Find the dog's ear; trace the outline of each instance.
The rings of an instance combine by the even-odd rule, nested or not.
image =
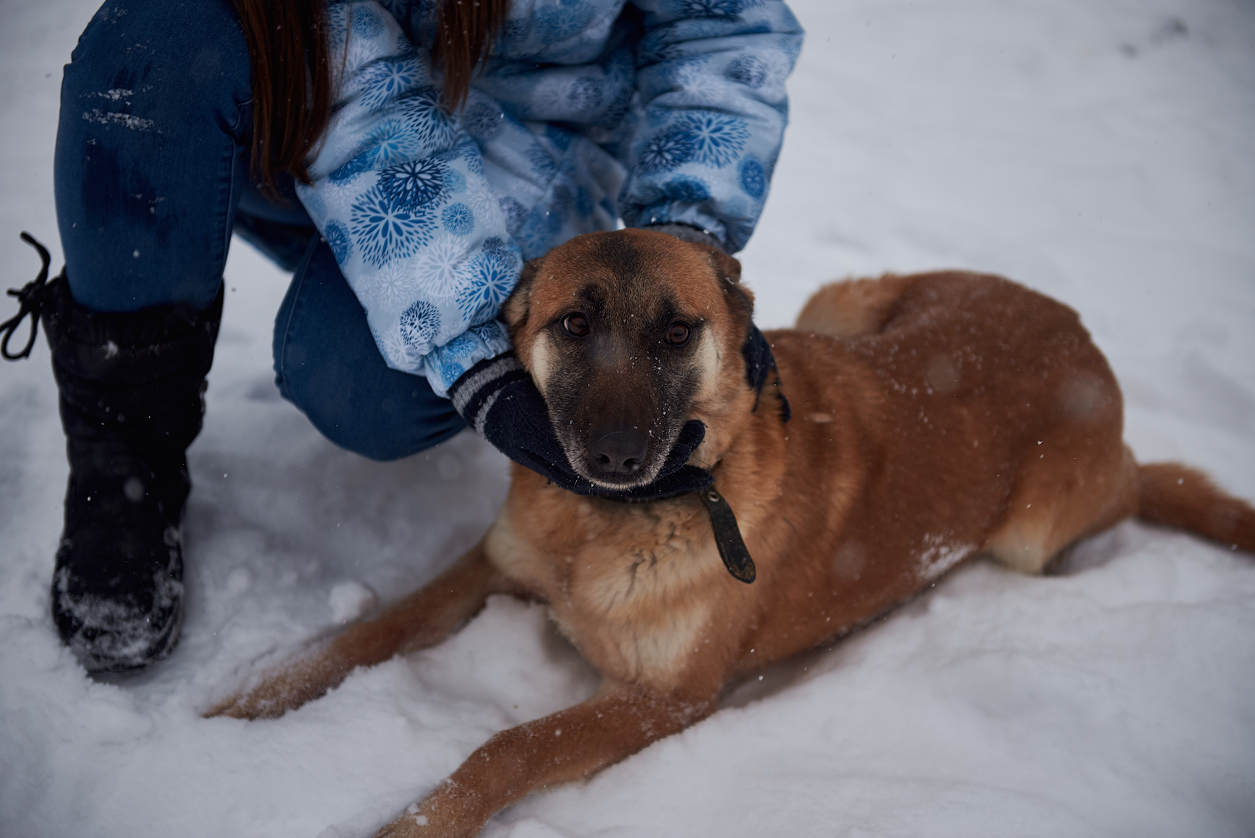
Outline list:
[[[543,257],[538,257],[526,263],[513,290],[502,305],[502,316],[511,334],[512,338],[517,330],[522,328],[526,322],[530,308],[531,294],[535,279],[543,262]]]
[[[729,310],[738,326],[747,330],[752,319],[753,311],[753,294],[740,283],[741,275],[741,265],[738,260],[720,250],[711,250],[710,255],[711,262],[720,281],[720,286],[727,302]]]
[[[709,252],[711,261],[720,278],[727,280],[734,284],[739,283],[741,276],[741,265],[739,261],[721,250],[711,249]]]

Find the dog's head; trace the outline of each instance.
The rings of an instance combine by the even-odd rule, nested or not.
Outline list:
[[[752,320],[752,297],[740,284],[740,263],[723,252],[651,231],[633,229],[581,235],[527,264],[503,311],[517,354],[546,399],[555,432],[576,472],[599,486],[624,490],[654,481],[686,421],[697,418],[707,424],[707,437],[693,461],[710,467],[731,433],[729,418],[752,411],[755,393],[747,387],[742,347]]]

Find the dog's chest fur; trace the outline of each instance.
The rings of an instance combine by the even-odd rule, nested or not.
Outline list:
[[[544,479],[516,468],[515,483],[534,480],[542,484],[527,492],[514,491],[484,543],[489,559],[512,580],[548,603],[556,625],[604,675],[623,681],[673,686],[688,664],[690,655],[706,643],[715,608],[705,590],[725,572],[711,533],[708,517],[696,498],[638,505],[583,498],[543,485]]]

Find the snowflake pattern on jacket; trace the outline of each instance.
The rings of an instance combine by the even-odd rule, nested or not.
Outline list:
[[[497,315],[524,262],[583,232],[649,224],[684,223],[706,230],[735,252],[745,245],[761,212],[788,116],[784,83],[801,48],[801,27],[781,0],[512,0],[503,35],[474,81],[464,110],[452,115],[439,108],[440,80],[422,46],[435,38],[430,0],[334,0],[329,7],[331,64],[341,70],[332,120],[310,168],[312,183],[297,191],[364,309],[376,343],[390,368],[425,376],[441,396],[473,364],[508,350],[509,341]]]

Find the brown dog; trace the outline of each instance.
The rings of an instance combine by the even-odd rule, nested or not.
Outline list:
[[[915,595],[970,556],[988,554],[1019,572],[1038,573],[1071,542],[1132,516],[1188,529],[1248,551],[1255,550],[1255,508],[1218,491],[1198,472],[1173,464],[1139,466],[1123,444],[1121,394],[1107,364],[1071,309],[999,277],[950,272],[841,283],[824,288],[807,304],[796,329],[769,333],[780,377],[759,395],[747,385],[742,351],[753,309],[734,258],[658,233],[629,230],[581,236],[529,265],[504,310],[519,357],[545,396],[554,426],[575,470],[596,483],[619,489],[652,481],[687,419],[701,419],[708,433],[691,462],[710,468],[757,565],[757,580],[745,585],[724,570],[703,500],[692,495],[640,505],[577,496],[516,465],[506,505],[482,541],[433,583],[280,670],[212,712],[246,718],[277,716],[325,693],[355,668],[436,643],[479,610],[491,593],[508,593],[544,601],[560,629],[605,676],[601,691],[582,704],[495,735],[428,796],[379,833],[391,836],[473,836],[495,812],[539,787],[579,779],[711,714],[725,684],[774,661],[830,641]],[[597,440],[634,429],[637,435],[606,457]],[[786,425],[781,393],[791,402],[793,417]]]

